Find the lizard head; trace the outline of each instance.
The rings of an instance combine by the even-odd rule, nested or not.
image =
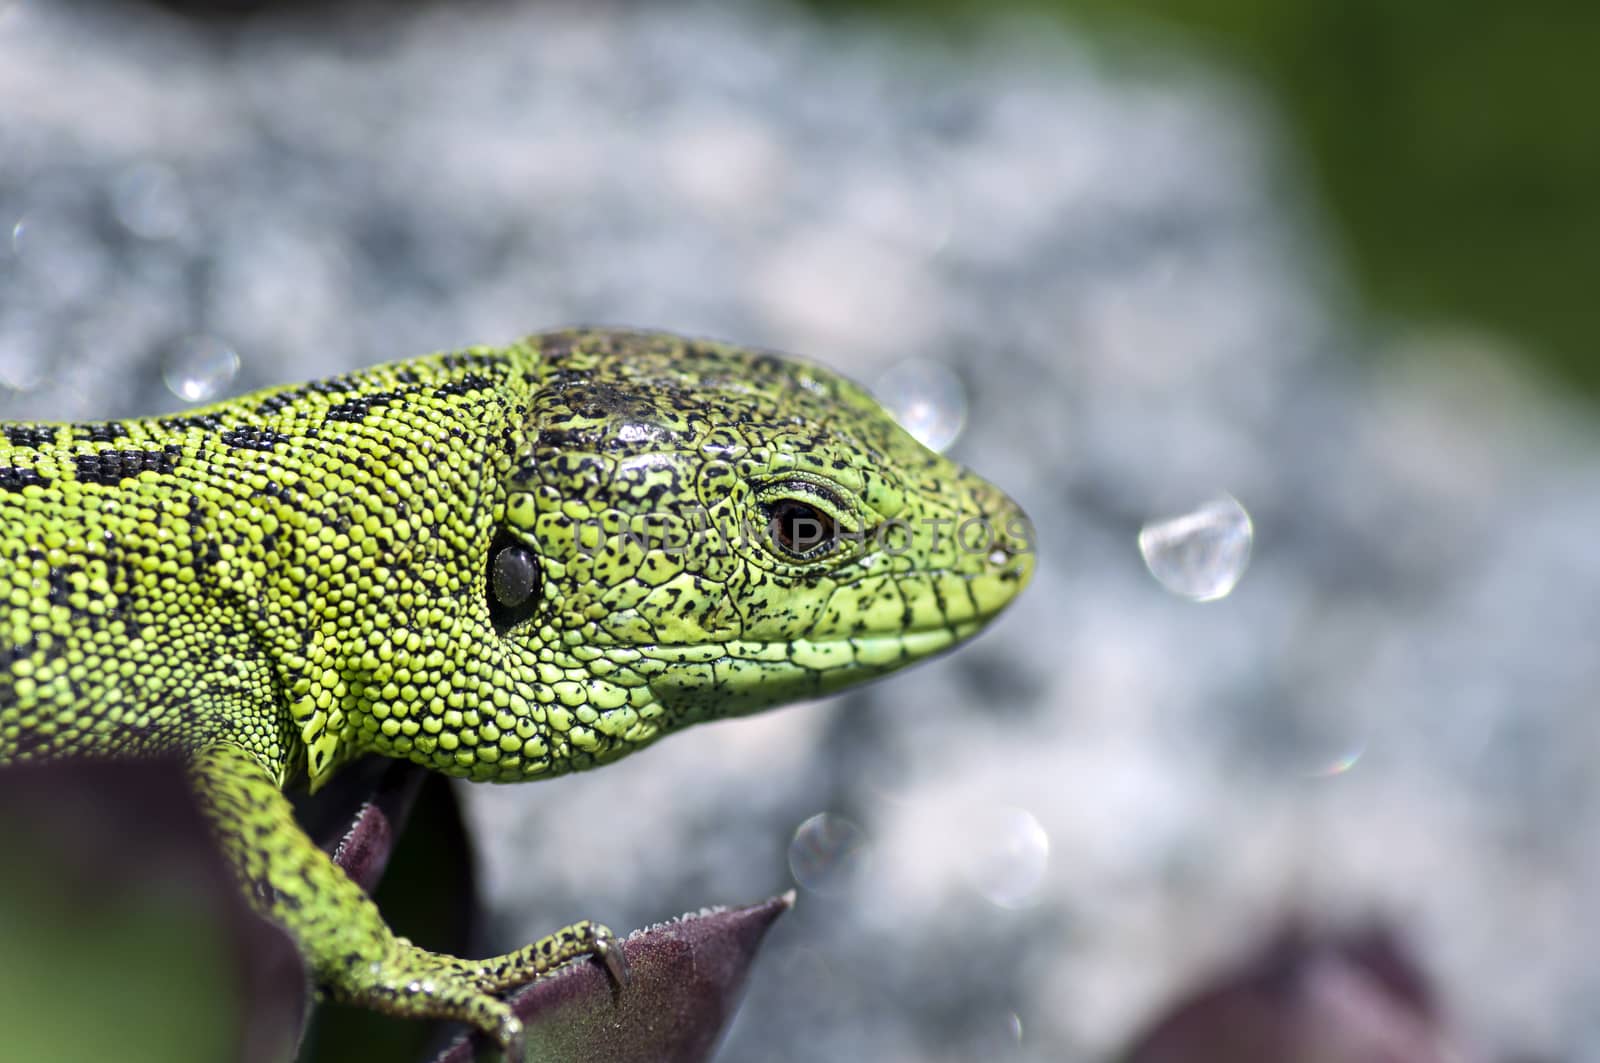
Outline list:
[[[541,697],[556,729],[593,760],[618,756],[684,724],[831,692],[943,651],[980,630],[1024,587],[1032,571],[1031,529],[1020,508],[995,487],[916,442],[862,389],[824,368],[760,352],[652,333],[580,331],[538,338],[538,378],[525,438],[507,483],[505,521],[488,553],[487,596],[495,630],[540,677]]]

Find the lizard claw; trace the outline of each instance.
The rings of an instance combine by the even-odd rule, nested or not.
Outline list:
[[[514,1014],[502,1019],[495,1033],[495,1039],[498,1043],[505,1063],[524,1063],[527,1054],[523,1023]]]
[[[628,985],[631,979],[631,972],[621,943],[607,930],[601,928],[596,932],[593,944],[593,952],[604,964],[612,980],[619,989]]]

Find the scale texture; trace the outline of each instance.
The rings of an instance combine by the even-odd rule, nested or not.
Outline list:
[[[592,330],[544,334],[504,349],[470,349],[257,394],[175,417],[90,424],[6,424],[0,451],[0,762],[182,754],[225,850],[257,908],[289,929],[317,977],[334,996],[400,1014],[463,1018],[515,1050],[521,1025],[498,994],[577,956],[599,955],[626,978],[608,930],[583,921],[510,955],[473,962],[429,953],[393,936],[365,895],[296,827],[282,787],[303,780],[315,789],[353,756],[378,752],[471,780],[512,782],[585,769],[617,758],[688,724],[827,693],[949,648],[977,631],[1022,589],[1031,571],[1031,530],[1017,506],[989,484],[917,444],[861,389],[819,367],[761,352],[655,333]]]

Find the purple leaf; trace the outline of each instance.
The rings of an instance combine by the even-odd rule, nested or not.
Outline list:
[[[317,795],[301,802],[299,813],[309,834],[357,884],[370,894],[381,879],[428,772],[418,766],[395,760],[371,758],[345,769]]]
[[[351,765],[315,796],[303,800],[298,814],[308,830],[339,866],[373,896],[391,929],[424,947],[455,955],[480,955],[485,951],[476,936],[481,920],[474,870],[476,862],[457,801],[453,780],[406,763],[374,758]],[[363,1058],[394,1060],[429,1058],[456,1029],[452,1024],[393,1019],[353,1008],[335,1007],[321,1010],[301,1052],[306,1061]]]
[[[1292,920],[1261,950],[1232,971],[1208,979],[1160,1017],[1121,1058],[1126,1063],[1466,1063],[1472,1058],[1449,1036],[1424,973],[1392,931],[1379,925],[1344,933],[1318,932]]]
[[[518,991],[511,1001],[528,1028],[528,1059],[548,1063],[697,1063],[708,1058],[735,1009],[750,966],[770,925],[795,902],[793,892],[752,906],[695,913],[633,933],[621,943],[631,972],[627,986],[615,987],[600,962],[577,962]],[[495,1056],[482,1038],[461,1036],[436,1058],[435,1063],[465,1063]]]

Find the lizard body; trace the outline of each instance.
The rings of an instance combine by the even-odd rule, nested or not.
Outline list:
[[[652,333],[594,330],[542,334],[508,347],[445,354],[252,395],[175,416],[91,424],[0,425],[0,762],[180,753],[221,843],[255,907],[288,929],[317,981],[336,997],[399,1014],[464,1019],[516,1050],[521,1025],[497,994],[581,954],[617,958],[606,929],[583,922],[509,955],[475,962],[426,952],[393,935],[369,900],[296,826],[282,788],[303,778],[314,789],[358,753],[402,757],[457,777],[505,783],[605,764],[687,724],[829,692],[943,650],[977,631],[1023,587],[1031,570],[1030,530],[1019,509],[995,488],[914,442],[862,390],[822,368],[740,348]]]

